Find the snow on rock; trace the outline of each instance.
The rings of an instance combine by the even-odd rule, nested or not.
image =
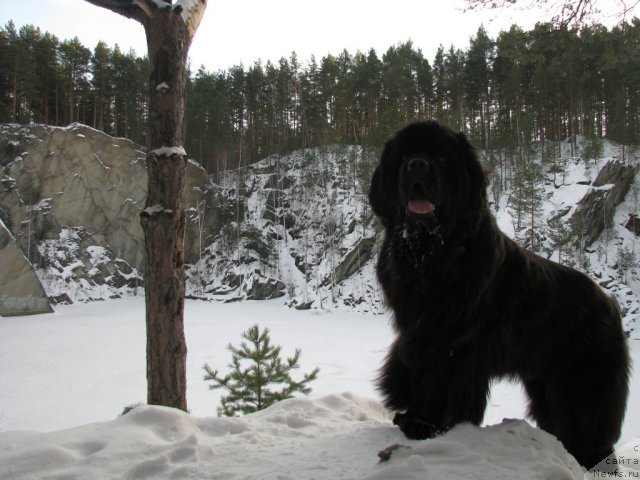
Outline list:
[[[242,169],[228,171],[218,182],[209,186],[202,211],[189,211],[190,224],[204,222],[205,230],[213,231],[209,240],[203,243],[199,260],[187,268],[187,293],[194,297],[225,301],[244,299],[273,298],[286,295],[291,307],[327,310],[340,308],[365,312],[383,312],[382,301],[374,270],[377,233],[375,219],[366,199],[371,175],[362,165],[373,165],[377,160],[377,153],[353,146],[327,146],[298,151],[285,156],[275,155]]]
[[[186,270],[188,294],[194,298],[224,301],[285,296],[290,307],[325,310],[342,309],[373,313],[383,313],[384,306],[374,271],[381,233],[367,201],[370,177],[377,162],[378,153],[355,146],[326,146],[293,152],[284,156],[273,156],[240,169],[226,171],[209,184],[200,207],[188,210],[189,224],[200,240],[199,256]],[[586,273],[616,298],[622,309],[626,331],[632,331],[640,318],[640,269],[637,261],[627,269],[621,268],[620,252],[631,252],[638,259],[640,243],[627,226],[630,214],[637,214],[640,176],[633,176],[633,168],[621,165],[612,146],[598,162],[575,157],[563,144],[556,168],[546,163],[543,167],[544,179],[541,183],[541,204],[536,223],[536,253],[574,267]],[[510,184],[504,179],[491,186],[490,193],[498,225],[510,237],[527,246],[530,236],[525,223],[519,229]],[[607,201],[611,228],[578,234],[576,218],[590,194]],[[554,242],[558,220],[572,234],[559,245]],[[601,209],[593,209],[598,221],[602,220]],[[617,177],[624,177],[625,181],[616,187]],[[539,150],[532,158],[542,158]],[[595,240],[586,245],[587,236]]]
[[[0,433],[0,478],[14,480],[36,478],[74,478],[233,479],[395,479],[431,478],[464,479],[582,479],[583,470],[555,438],[519,420],[507,420],[496,426],[480,428],[465,424],[458,426],[442,437],[424,441],[409,441],[390,423],[380,403],[348,393],[330,395],[316,400],[294,399],[281,402],[264,411],[240,418],[194,418],[181,411],[157,406],[141,406],[110,422],[93,424],[52,433],[16,432]],[[396,450],[388,462],[378,463],[377,451],[399,442],[408,447]]]
[[[84,227],[73,228],[62,228],[57,238],[42,240],[38,246],[39,257],[50,267],[45,269],[38,267],[36,271],[46,286],[48,296],[57,303],[84,302],[142,294],[142,274],[122,259],[116,257],[110,248],[93,244],[96,240]]]
[[[36,125],[0,125],[0,215],[24,256],[32,261],[49,298],[63,296],[61,301],[96,300],[136,293],[141,284],[144,265],[144,238],[139,216],[146,197],[147,174],[144,148],[126,139],[115,138],[87,126],[73,124],[65,128]],[[199,201],[200,191],[208,182],[206,172],[192,160],[187,167],[188,206]],[[102,260],[99,275],[86,247],[103,245],[112,261],[110,265]],[[186,256],[188,261],[194,261],[193,248],[188,240]],[[80,238],[72,238],[68,232],[77,232]],[[137,278],[130,282],[133,270]],[[32,301],[25,294],[24,301]]]

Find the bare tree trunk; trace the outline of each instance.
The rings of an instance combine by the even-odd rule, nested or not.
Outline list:
[[[187,159],[183,146],[185,129],[184,114],[187,57],[190,44],[206,7],[206,0],[173,3],[167,0],[161,8],[158,0],[86,0],[92,3],[141,22],[145,28],[150,66],[149,93],[149,125],[147,165],[148,175],[148,194],[145,208],[141,214],[141,221],[145,237],[146,262],[145,267],[145,285],[147,340],[147,403],[187,410],[186,395],[186,344],[184,334],[184,239],[186,218],[184,193]]]
[[[187,158],[183,148],[184,112],[184,97],[188,43],[180,16],[162,13],[154,15],[146,28],[150,67],[149,90],[149,151],[147,156],[148,184],[147,208],[140,214],[145,237],[146,256],[145,277],[147,340],[147,369],[148,403],[170,406],[186,411],[186,347],[183,318],[185,289],[184,282],[185,183]]]
[[[12,95],[13,93],[12,106],[12,121],[19,122],[18,117],[17,105],[18,91],[18,62],[17,57],[14,61],[13,80],[13,88]]]

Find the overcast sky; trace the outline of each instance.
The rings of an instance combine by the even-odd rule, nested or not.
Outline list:
[[[300,61],[305,63],[313,53],[318,59],[329,53],[337,55],[345,48],[352,53],[359,51],[366,52],[373,46],[380,56],[392,45],[409,40],[431,61],[439,45],[467,48],[470,39],[482,24],[493,38],[515,22],[527,30],[538,21],[549,18],[549,13],[541,10],[495,12],[491,11],[463,13],[464,0],[324,0],[320,2],[300,0],[209,0],[206,12],[190,50],[191,66],[194,71],[202,64],[209,72],[224,69],[242,63],[247,67],[259,59],[275,61],[296,51]],[[92,50],[100,39],[112,47],[118,44],[122,50],[134,49],[138,55],[146,55],[146,42],[142,25],[81,0],[0,0],[0,22],[2,26],[12,19],[18,28],[26,24],[32,24],[54,34],[61,40],[78,37],[81,43]],[[613,24],[611,17],[603,15],[603,24]]]

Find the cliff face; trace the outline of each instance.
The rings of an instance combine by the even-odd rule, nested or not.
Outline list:
[[[204,200],[205,234],[199,259],[187,268],[187,293],[193,297],[225,301],[251,300],[286,297],[289,305],[298,309],[324,309],[345,308],[366,312],[382,312],[383,307],[374,269],[376,246],[379,231],[367,199],[372,170],[377,161],[377,153],[353,146],[329,146],[293,152],[285,156],[273,156],[243,168],[229,171],[207,190]]]
[[[115,139],[93,129],[77,125],[65,129],[55,128],[44,131],[40,142],[23,151],[8,164],[6,170],[8,175],[15,180],[13,211],[18,213],[10,218],[10,227],[24,248],[24,241],[32,240],[31,245],[35,246],[40,241],[54,237],[65,227],[82,226],[91,233],[96,245],[109,245],[115,255],[139,269],[143,264],[141,245],[142,234],[138,214],[144,203],[146,183],[143,153],[127,140]]]
[[[0,216],[27,258],[51,285],[49,295],[63,299],[73,297],[73,290],[83,291],[82,296],[87,299],[103,297],[105,285],[112,297],[124,285],[134,288],[141,284],[141,271],[144,266],[143,236],[139,215],[146,197],[147,181],[144,150],[128,140],[112,137],[85,126],[75,124],[65,128],[38,126],[21,127],[16,125],[2,126],[0,132]],[[197,203],[200,194],[208,182],[206,172],[194,163],[190,163],[188,177],[188,198]]]
[[[593,189],[588,192],[579,203],[579,207],[572,218],[571,222],[579,222],[583,225],[586,245],[590,246],[596,241],[611,222],[615,215],[616,209],[624,200],[633,184],[637,168],[618,161],[611,161],[605,164],[592,184]]]

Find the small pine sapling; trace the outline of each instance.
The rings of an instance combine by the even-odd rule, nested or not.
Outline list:
[[[310,394],[311,388],[307,385],[318,377],[319,368],[315,368],[312,372],[305,374],[301,381],[294,381],[289,373],[293,370],[299,368],[300,349],[296,349],[294,355],[283,361],[280,357],[281,347],[272,345],[268,329],[260,330],[256,324],[241,335],[248,342],[242,342],[238,349],[229,343],[227,349],[232,353],[232,362],[228,365],[231,370],[227,375],[222,376],[218,370],[213,370],[206,362],[203,368],[206,373],[203,380],[212,382],[208,389],[225,388],[230,393],[221,397],[221,406],[217,410],[218,416],[237,416],[239,412],[243,414],[252,413],[266,408],[279,401],[293,397],[295,393]]]

